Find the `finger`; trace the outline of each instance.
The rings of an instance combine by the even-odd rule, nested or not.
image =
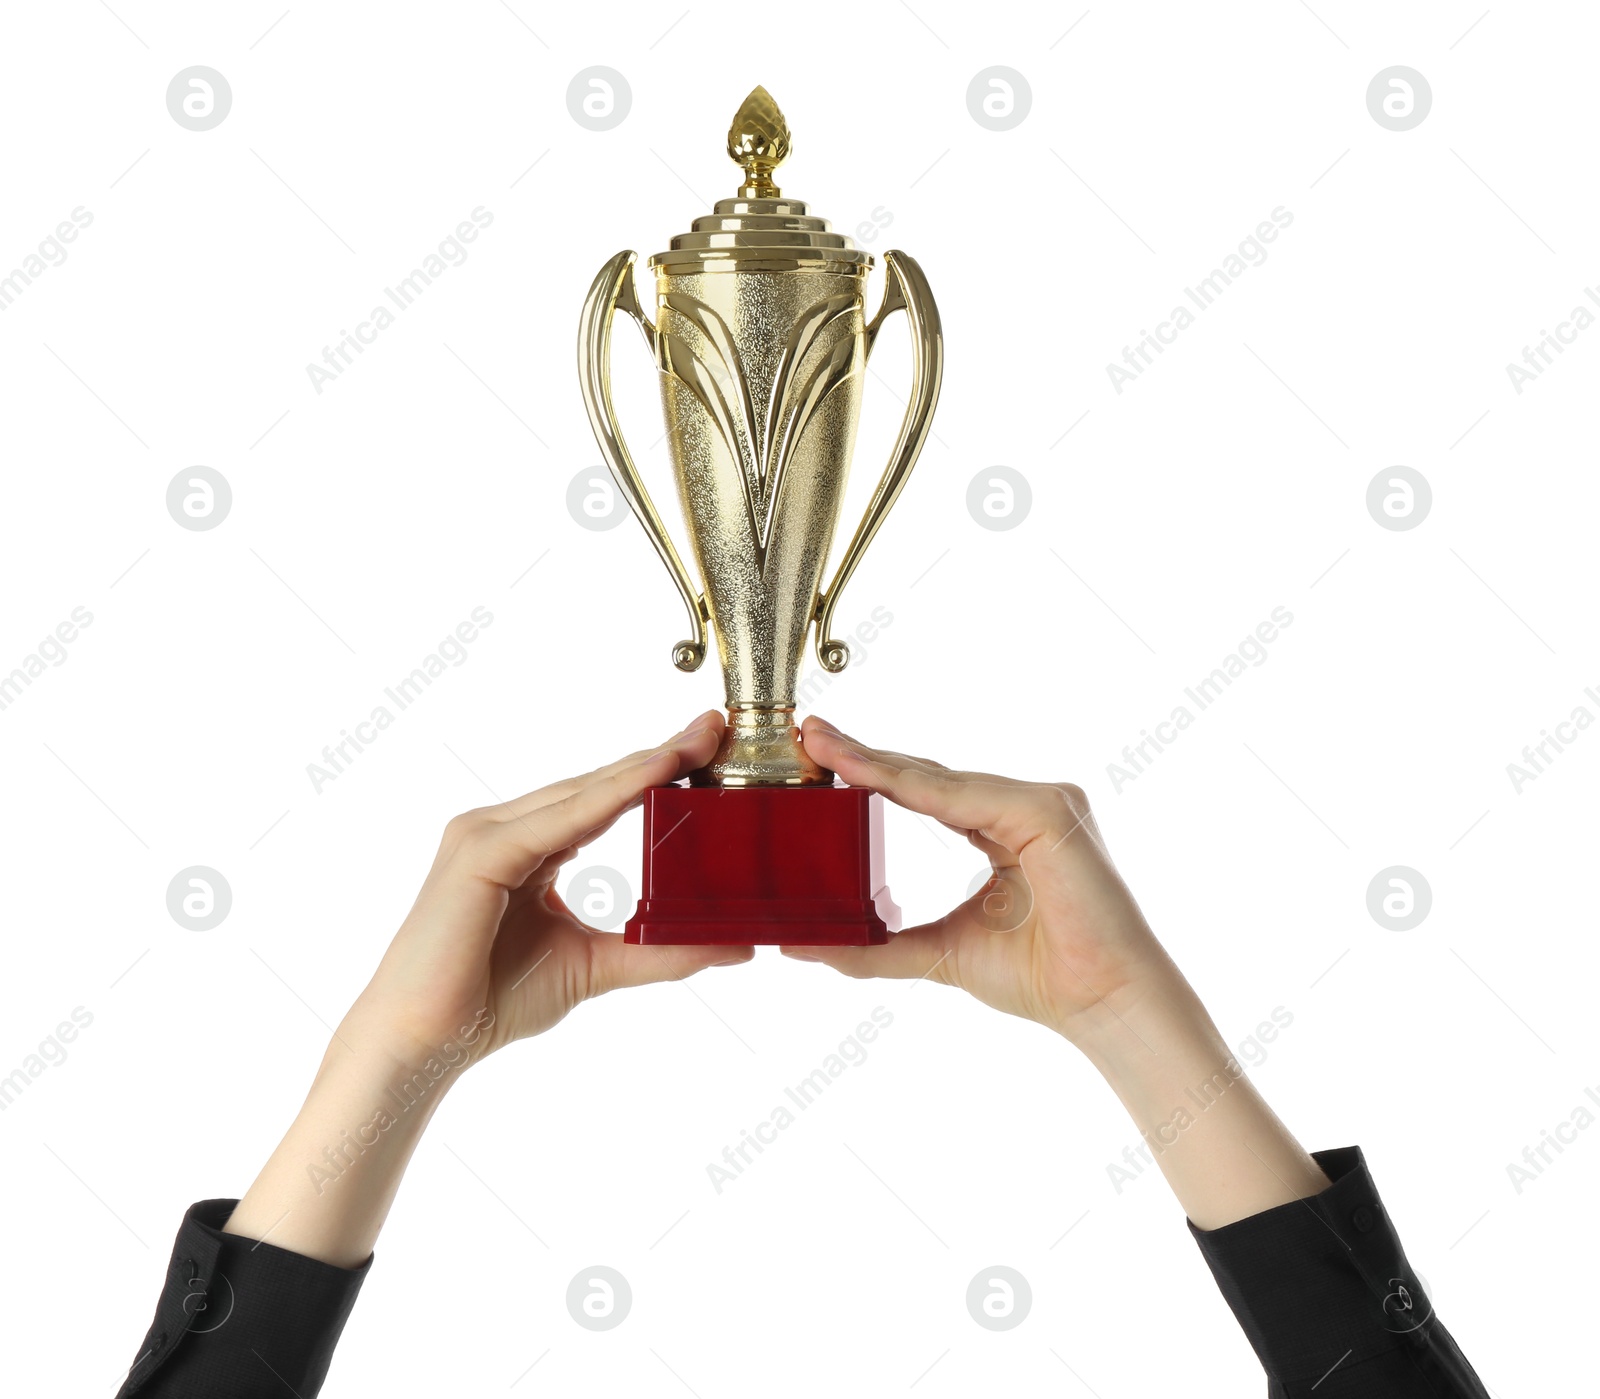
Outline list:
[[[616,989],[679,980],[711,967],[746,963],[754,957],[754,948],[750,946],[646,946],[627,944],[619,934],[594,931],[590,938],[591,996]]]
[[[793,960],[821,962],[852,978],[927,979],[953,985],[954,966],[951,915],[931,923],[917,926],[892,935],[887,943],[871,946],[785,946],[780,949],[783,955]]]
[[[535,869],[567,847],[583,845],[637,804],[647,789],[669,783],[710,761],[717,740],[710,729],[701,729],[690,743],[662,747],[644,760],[583,783],[567,795],[534,810],[502,820],[480,813],[457,819],[460,825],[452,867],[459,865],[465,873],[508,889],[518,888]]]
[[[847,747],[893,760],[899,760],[906,766],[919,766],[935,772],[981,779],[1000,785],[1025,788],[1041,785],[999,774],[963,772],[927,756],[910,754],[896,750],[876,748],[845,732],[829,721],[818,716],[810,716],[804,723],[811,724],[844,741]]]
[[[514,909],[544,900],[564,911],[566,906],[554,888],[563,867],[576,856],[580,847],[571,845],[551,854],[530,875],[519,888],[511,892],[508,908]]]
[[[801,727],[803,736],[809,737],[814,730],[844,741],[849,746],[859,749],[866,747],[860,741],[847,734],[829,721],[816,715],[811,715],[804,720]],[[887,756],[903,760],[906,765],[917,765],[931,770],[950,771],[947,765],[927,757],[886,750],[876,750]]]
[[[584,785],[608,776],[643,761],[665,746],[689,746],[701,743],[701,731],[711,731],[720,742],[724,720],[720,711],[710,710],[699,715],[665,743],[639,750],[589,772],[559,781],[488,809],[486,814],[505,816],[522,815],[568,797]]]
[[[876,748],[841,730],[830,722],[817,716],[810,716],[805,722],[814,724],[844,742],[846,746],[871,756],[875,755],[905,766],[920,767],[936,773],[944,773],[953,776],[980,779],[1002,786],[1024,788],[1051,784],[1037,784],[999,774],[970,772],[963,772],[927,756],[906,753],[902,751]],[[952,825],[951,830],[961,829]]]
[[[847,783],[877,791],[897,804],[965,831],[975,831],[1014,852],[1042,836],[1059,836],[1082,818],[1071,807],[1066,789],[1048,784],[1028,784],[988,774],[924,767],[901,756],[846,739],[819,726],[808,736],[807,748],[820,763],[838,773]]]
[[[997,873],[1003,870],[1021,867],[1017,853],[985,837],[981,832],[970,831],[964,833],[968,841],[988,862],[992,871]]]

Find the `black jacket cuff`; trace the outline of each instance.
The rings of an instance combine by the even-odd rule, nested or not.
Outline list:
[[[1312,1153],[1332,1184],[1318,1195],[1290,1202],[1208,1232],[1188,1225],[1221,1290],[1273,1384],[1272,1395],[1338,1399],[1342,1396],[1486,1396],[1481,1383],[1433,1312],[1432,1305],[1407,1258],[1358,1146]]]
[[[221,1231],[238,1201],[223,1199],[198,1202],[188,1210],[178,1231],[156,1315],[117,1398],[172,1399],[227,1394],[232,1399],[279,1399],[291,1392],[313,1399],[324,1381],[332,1355],[372,1260],[355,1269],[339,1268],[275,1246]]]

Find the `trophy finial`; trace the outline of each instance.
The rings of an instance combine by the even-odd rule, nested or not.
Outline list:
[[[727,151],[730,157],[744,169],[745,181],[738,192],[740,198],[778,198],[781,192],[772,180],[772,172],[790,153],[790,132],[782,112],[765,88],[758,84],[746,97],[734,117],[728,135]]]

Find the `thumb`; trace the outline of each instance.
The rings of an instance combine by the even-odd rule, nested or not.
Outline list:
[[[616,989],[680,980],[711,967],[745,963],[753,958],[754,948],[750,946],[704,945],[635,945],[626,943],[620,933],[592,933],[591,938],[591,994],[598,995]]]
[[[785,946],[780,949],[783,955],[794,960],[820,962],[852,978],[929,979],[955,986],[954,938],[950,936],[949,919],[944,918],[932,923],[917,926],[892,935],[886,944],[866,946]]]

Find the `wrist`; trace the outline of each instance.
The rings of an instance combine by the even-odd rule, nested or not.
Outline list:
[[[1187,1072],[1199,1065],[1222,1065],[1231,1053],[1198,996],[1175,968],[1126,985],[1121,992],[1094,1005],[1091,1017],[1063,1032],[1119,1094],[1141,1083]]]
[[[355,1267],[369,1255],[411,1155],[466,1060],[442,1045],[429,1049],[377,1033],[353,1011],[335,1033],[303,1105],[280,1144],[224,1228],[228,1232],[263,1240],[341,1267]]]
[[[492,1047],[496,1015],[486,1006],[473,1012],[417,1014],[396,1009],[370,987],[359,996],[337,1028],[324,1060],[324,1067],[359,1062],[370,1071],[404,1079],[421,1072],[433,1082],[452,1084],[465,1068],[488,1053]]]
[[[469,1064],[487,1047],[487,1036],[468,1018],[465,1036],[408,1031],[380,1013],[363,999],[358,1000],[333,1033],[302,1109],[301,1117],[324,1123],[351,1117],[350,1131],[366,1123],[378,1122],[385,1137],[414,1139]]]
[[[1139,1150],[1158,1165],[1191,1221],[1202,1230],[1214,1229],[1278,1205],[1320,1193],[1328,1184],[1326,1176],[1264,1102],[1195,993],[1175,971],[1136,1000],[1119,1007],[1090,1035],[1076,1041],[1128,1112],[1143,1142]]]

